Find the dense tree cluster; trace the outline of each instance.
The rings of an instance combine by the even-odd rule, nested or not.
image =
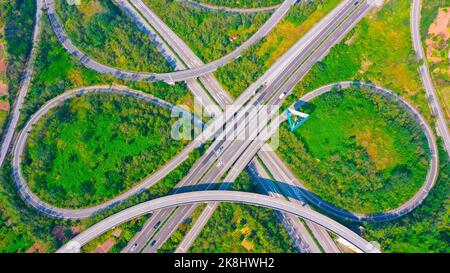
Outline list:
[[[422,205],[404,217],[389,222],[372,224],[368,223],[364,224],[365,230],[363,235],[371,241],[377,241],[382,246],[382,250],[386,252],[419,252],[450,253],[450,241],[449,220],[450,202],[449,204],[450,192],[449,182],[450,176],[450,166],[448,154],[440,145],[441,149],[439,154],[440,160],[439,176],[436,184]]]
[[[6,43],[6,49],[8,57],[7,75],[7,79],[9,87],[10,99],[13,99],[18,89],[25,64],[31,50],[31,44],[35,15],[34,17],[36,5],[34,0],[7,0],[0,3],[0,10],[1,20],[4,20],[4,36]]]

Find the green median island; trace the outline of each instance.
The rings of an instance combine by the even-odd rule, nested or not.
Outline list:
[[[275,6],[282,3],[284,1],[282,0],[191,0],[192,2],[196,2],[198,3],[212,5],[221,7],[234,8],[258,8]]]
[[[316,98],[302,107],[301,111],[310,114],[309,120],[292,133],[286,121],[280,131],[280,143],[277,152],[309,190],[324,200],[349,211],[363,213],[376,213],[396,208],[413,196],[425,181],[430,159],[427,140],[421,128],[405,108],[392,98],[363,88],[353,87],[346,90],[334,90]]]
[[[171,117],[168,109],[123,95],[98,93],[75,98],[67,101],[60,106],[51,110],[35,125],[28,138],[22,164],[23,174],[33,192],[44,201],[59,207],[77,208],[101,204],[127,190],[164,165],[188,143],[171,138],[171,128],[176,119]]]

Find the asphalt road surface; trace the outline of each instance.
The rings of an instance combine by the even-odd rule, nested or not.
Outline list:
[[[313,222],[327,229],[343,238],[355,246],[362,251],[368,253],[379,253],[380,250],[346,227],[339,223],[319,213],[282,199],[267,196],[259,194],[243,192],[229,191],[202,191],[200,192],[191,192],[172,195],[163,197],[142,203],[122,211],[107,218],[99,222],[78,235],[58,250],[57,253],[67,253],[78,252],[82,246],[109,230],[123,223],[156,210],[171,207],[195,203],[218,201],[223,202],[230,202],[254,205],[266,207],[293,214]]]

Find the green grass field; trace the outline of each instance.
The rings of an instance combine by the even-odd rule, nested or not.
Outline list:
[[[425,180],[429,157],[425,135],[404,109],[390,99],[369,91],[353,88],[346,91],[334,91],[317,98],[305,107],[305,111],[311,113],[310,119],[293,133],[289,131],[286,123],[280,131],[280,145],[278,152],[296,174],[307,186],[310,190],[331,203],[354,212],[373,213],[395,208],[413,196]]]
[[[71,100],[63,106],[48,114],[37,124],[28,141],[24,164],[24,174],[32,189],[35,193],[49,203],[64,207],[80,207],[102,203],[129,188],[164,164],[183,148],[184,143],[172,139],[170,135],[171,125],[174,121],[167,110],[147,103],[123,96],[106,94],[96,94]]]

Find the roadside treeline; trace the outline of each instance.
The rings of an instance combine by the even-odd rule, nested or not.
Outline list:
[[[376,241],[381,244],[383,252],[415,252],[450,253],[450,242],[449,219],[450,205],[449,201],[450,195],[450,189],[449,185],[450,177],[450,167],[448,155],[441,145],[439,153],[440,161],[439,176],[436,184],[423,204],[407,215],[399,219],[385,223],[373,224],[365,224],[366,230],[364,236],[370,240]]]

